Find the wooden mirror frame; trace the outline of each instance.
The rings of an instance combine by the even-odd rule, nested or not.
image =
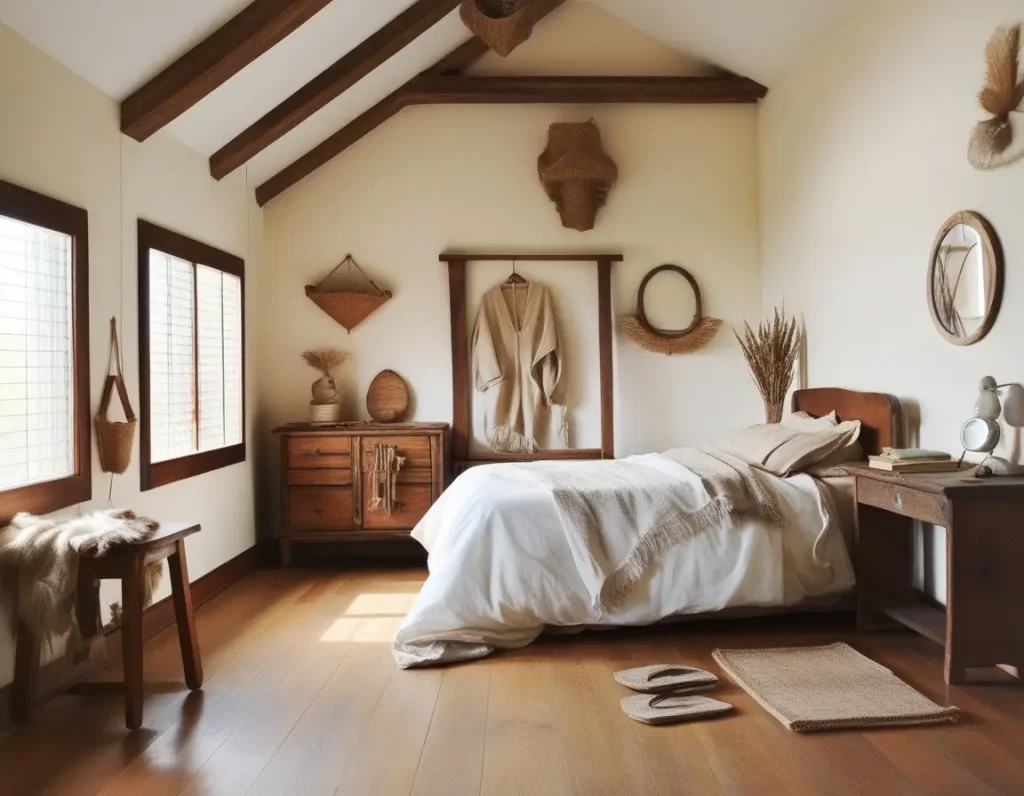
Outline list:
[[[933,322],[940,334],[948,341],[956,345],[965,346],[976,343],[985,337],[992,328],[1000,310],[1002,294],[1004,265],[1002,248],[998,237],[994,229],[984,217],[974,211],[960,211],[950,216],[942,226],[931,249],[927,278],[927,300]],[[974,230],[980,236],[986,260],[992,262],[995,270],[986,298],[987,311],[978,328],[972,334],[964,336],[955,335],[941,322],[935,300],[934,285],[937,255],[946,236],[959,225],[964,225]]]
[[[642,327],[651,334],[668,339],[675,339],[687,336],[699,326],[703,317],[701,294],[696,281],[686,269],[672,264],[663,264],[649,271],[640,283],[637,295],[637,318]],[[663,330],[656,328],[649,323],[645,310],[644,299],[646,288],[650,280],[659,273],[669,271],[680,274],[687,280],[693,291],[695,299],[695,310],[693,319],[690,325],[682,330]]]

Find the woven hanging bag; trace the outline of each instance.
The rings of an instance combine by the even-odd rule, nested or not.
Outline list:
[[[538,159],[539,176],[547,194],[558,210],[564,227],[584,231],[594,228],[598,211],[605,203],[618,175],[617,166],[603,150],[599,128],[592,120],[584,123],[557,123],[550,126],[547,148]]]
[[[130,402],[123,376],[115,318],[111,318],[110,324],[111,334],[111,344],[110,357],[114,360],[115,374],[110,374],[110,363],[108,358],[107,375],[99,407],[95,419],[95,423],[101,468],[104,472],[123,474],[131,462],[137,419]],[[107,415],[115,387],[127,420],[122,422],[110,421]]]
[[[531,36],[534,20],[534,12],[530,0],[462,0],[460,8],[460,16],[467,28],[501,56],[505,57]]]

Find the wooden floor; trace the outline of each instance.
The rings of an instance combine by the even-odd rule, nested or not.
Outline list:
[[[523,650],[464,666],[422,671],[397,671],[390,650],[390,639],[424,579],[420,570],[341,572],[266,569],[251,576],[201,608],[196,615],[207,679],[202,692],[185,691],[174,631],[162,632],[146,646],[147,693],[144,728],[128,734],[118,697],[64,696],[38,710],[31,728],[0,734],[0,793],[7,794],[394,794],[846,794],[1024,794],[1024,688],[1012,684],[949,688],[942,682],[940,647],[907,633],[857,636],[844,619],[794,618],[704,623],[546,639]],[[965,715],[960,725],[807,735],[790,733],[727,679],[714,695],[736,706],[731,717],[658,729],[632,723],[619,710],[622,690],[610,676],[617,669],[654,662],[680,661],[719,671],[710,656],[713,648],[821,643],[847,640],[936,701],[960,705]],[[118,679],[116,665],[97,679]]]

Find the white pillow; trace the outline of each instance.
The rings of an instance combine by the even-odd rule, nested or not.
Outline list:
[[[822,417],[816,418],[803,411],[798,411],[787,416],[782,420],[782,424],[800,431],[810,432],[830,429],[840,425],[835,411],[834,410],[829,414]]]

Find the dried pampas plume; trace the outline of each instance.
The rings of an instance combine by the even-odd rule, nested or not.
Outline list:
[[[304,351],[301,356],[305,362],[319,372],[326,378],[331,378],[333,370],[343,362],[347,358],[347,354],[337,349],[316,349]]]
[[[796,360],[801,346],[801,335],[795,318],[786,316],[784,308],[775,308],[773,317],[762,321],[756,332],[745,321],[743,335],[735,333],[751,372],[752,377],[763,399],[767,423],[777,423],[781,421],[785,398],[793,379]]]
[[[982,170],[992,169],[1012,163],[1024,157],[1024,142],[1018,141],[1014,148],[1015,128],[1013,114],[1021,111],[1021,105],[1024,100],[1024,81],[1019,80],[1019,68],[1021,37],[1021,25],[997,28],[986,48],[986,78],[985,85],[979,96],[981,107],[993,117],[978,124],[971,138],[968,155],[969,162],[976,168]]]

